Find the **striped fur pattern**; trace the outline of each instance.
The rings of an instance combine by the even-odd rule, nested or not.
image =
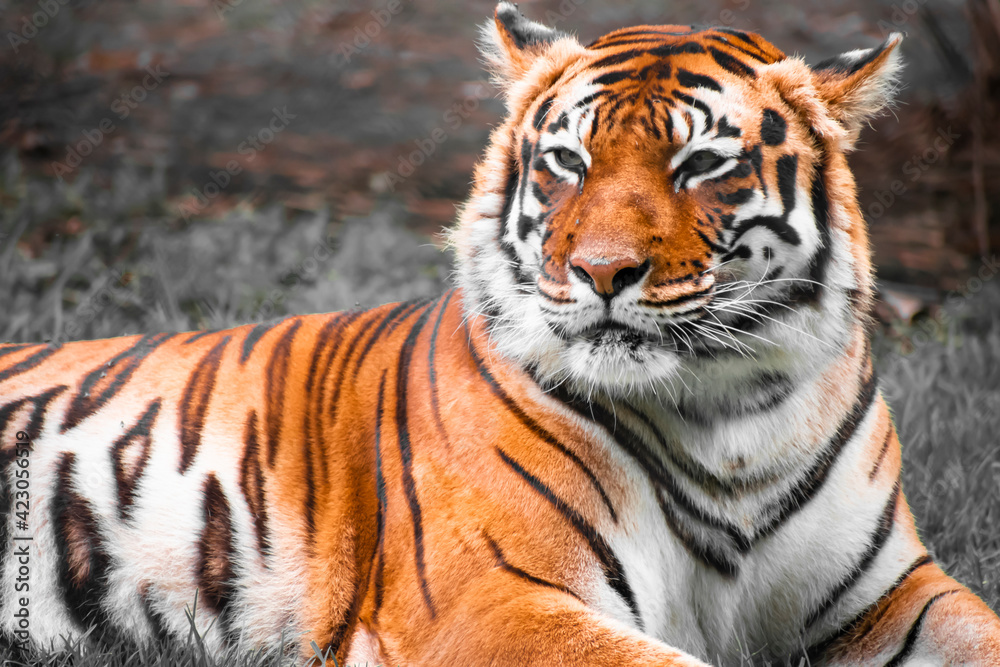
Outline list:
[[[150,335],[88,342],[0,346],[0,474],[4,512],[0,573],[0,630],[9,649],[24,638],[36,646],[87,632],[94,643],[172,641],[187,636],[189,612],[215,653],[287,645],[308,659],[313,641],[345,663],[425,664],[740,665],[748,652],[763,663],[842,665],[1000,665],[1000,621],[975,595],[942,572],[919,540],[900,482],[900,444],[872,366],[867,326],[873,288],[867,236],[846,158],[861,124],[888,101],[898,68],[898,35],[872,49],[851,52],[810,69],[752,33],[647,25],[613,32],[586,46],[501,4],[484,32],[484,49],[506,98],[508,118],[495,130],[452,238],[458,258],[459,287],[439,297],[361,311],[296,317],[223,331]],[[28,545],[31,592],[18,591],[22,545]],[[31,628],[23,633],[14,614],[28,596]]]

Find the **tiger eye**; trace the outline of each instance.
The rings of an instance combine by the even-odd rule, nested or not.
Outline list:
[[[582,157],[575,152],[564,148],[562,148],[555,151],[555,156],[558,163],[564,168],[572,170],[578,170],[582,168],[584,164]]]
[[[687,170],[694,173],[704,173],[719,165],[725,158],[709,150],[702,150],[694,153],[685,161],[684,165]]]

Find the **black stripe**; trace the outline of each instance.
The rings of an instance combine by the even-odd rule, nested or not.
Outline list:
[[[325,382],[327,372],[337,351],[336,346],[340,340],[345,321],[350,322],[358,314],[354,313],[341,314],[337,313],[328,316],[315,338],[314,348],[309,356],[310,362],[305,388],[306,408],[302,411],[303,425],[303,448],[312,453],[314,446],[318,446],[319,479],[324,480],[328,479],[328,468],[325,443],[325,435],[326,431],[323,427],[323,387],[316,385],[317,381]],[[323,365],[323,373],[318,372]]]
[[[535,155],[535,147],[526,139],[522,139],[520,155],[521,164],[520,175],[520,179],[518,187],[518,199],[523,207],[526,197],[527,187],[530,180],[530,175],[532,162]],[[520,240],[524,241],[527,234],[527,229],[525,229],[519,224],[517,232]]]
[[[854,74],[877,58],[887,47],[888,43],[888,39],[877,47],[868,50],[864,56],[856,60],[845,58],[843,54],[824,60],[812,67],[813,71],[832,70],[845,75]]]
[[[712,548],[698,540],[696,536],[681,523],[674,509],[664,496],[663,487],[656,487],[655,493],[658,505],[670,530],[696,560],[713,569],[720,574],[730,579],[737,577],[739,573],[739,564],[728,555]]]
[[[739,31],[732,31],[728,29],[717,28],[715,29],[736,36],[740,39],[754,48],[756,52],[734,43],[726,37],[719,35],[708,35],[707,39],[721,43],[734,50],[753,58],[759,62],[768,64],[776,61],[772,58],[766,56],[764,50],[753,41],[748,39],[744,33],[736,34]]]
[[[643,45],[647,46],[653,43],[660,41],[658,38],[652,36],[650,37],[641,37],[614,39],[609,39],[605,42],[601,43],[602,38],[591,43],[586,48],[593,50],[601,50],[624,46],[639,45]]]
[[[5,571],[6,554],[10,552],[11,545],[10,532],[13,521],[8,521],[14,508],[14,482],[9,471],[20,453],[26,465],[30,459],[24,457],[30,455],[34,448],[33,444],[40,436],[49,405],[54,398],[68,389],[66,385],[60,385],[34,397],[26,398],[11,402],[0,409],[0,442],[4,442],[4,432],[10,420],[30,401],[33,407],[24,431],[12,434],[10,446],[0,448],[0,586],[4,586],[3,575]]]
[[[644,103],[647,108],[649,115],[642,117],[643,124],[654,136],[658,140],[662,138],[661,131],[657,122],[658,110],[652,99],[648,97],[644,97]]]
[[[895,431],[894,427],[890,425],[887,433],[881,446],[872,469],[869,474],[869,481],[873,481],[888,451],[888,449]]]
[[[677,70],[677,79],[679,84],[687,88],[704,88],[718,92],[722,92],[723,88],[716,80],[706,75],[696,74],[682,68]]]
[[[111,446],[110,455],[115,476],[118,504],[118,516],[123,521],[130,520],[136,488],[143,475],[151,453],[152,440],[151,431],[161,406],[161,399],[157,398],[151,402],[135,424]],[[130,448],[138,451],[129,452]]]
[[[786,122],[782,116],[775,110],[768,108],[763,110],[760,132],[761,139],[765,145],[772,146],[777,146],[784,143],[786,138],[787,126]]]
[[[869,545],[862,554],[857,564],[852,568],[844,579],[835,586],[806,619],[805,624],[806,628],[810,627],[830,610],[848,590],[852,588],[868,570],[887,541],[893,529],[900,491],[900,481],[897,480],[883,511],[876,524],[874,531],[869,539]]]
[[[544,207],[548,207],[551,203],[549,196],[543,191],[542,187],[537,181],[532,184],[532,196]]]
[[[784,210],[780,216],[757,216],[744,221],[735,229],[733,244],[747,232],[756,227],[762,226],[768,229],[784,242],[793,245],[799,245],[801,240],[797,231],[786,222],[795,206],[796,186],[798,167],[798,157],[794,155],[786,155],[779,158],[776,167],[778,186]]]
[[[148,623],[155,642],[163,644],[169,639],[168,622],[165,616],[154,608],[150,593],[151,586],[149,582],[145,582],[140,586],[139,595],[143,611],[143,615]]]
[[[521,240],[525,240],[529,234],[538,224],[544,215],[544,213],[537,218],[534,218],[525,214],[519,216],[517,228],[518,232],[518,236]]]
[[[742,188],[733,192],[727,193],[717,193],[717,197],[718,201],[725,205],[736,206],[745,204],[751,199],[755,191],[750,188]]]
[[[206,330],[194,332],[183,342],[184,345],[188,345],[208,336],[213,335],[222,330],[219,329],[213,329],[209,330]]]
[[[703,183],[707,183],[720,184],[735,178],[745,178],[749,176],[753,173],[753,166],[749,160],[743,160],[741,157],[741,161],[737,163],[735,167],[724,173],[714,177],[704,180]]]
[[[607,582],[625,602],[634,616],[641,631],[644,626],[633,591],[629,585],[622,565],[608,544],[592,525],[564,500],[558,496],[544,483],[521,466],[500,447],[495,447],[496,452],[507,465],[553,506],[588,543],[592,551],[600,562]]]
[[[646,54],[646,50],[642,49],[630,49],[618,53],[603,57],[588,65],[588,70],[596,70],[621,64]]]
[[[553,589],[571,596],[582,602],[581,598],[567,587],[561,584],[539,578],[516,566],[511,564],[506,558],[500,546],[484,531],[483,536],[494,555],[496,566],[508,572],[533,584]]]
[[[727,495],[746,492],[771,480],[765,478],[751,480],[738,478],[725,480],[716,476],[696,460],[684,454],[682,447],[669,443],[663,433],[658,429],[649,416],[632,404],[624,404],[653,436],[658,444],[657,451],[663,453],[669,462],[677,468],[697,485],[710,494],[721,493]]]
[[[728,252],[727,248],[711,240],[699,229],[695,229],[696,233],[706,245],[714,252],[720,254],[724,254]]]
[[[603,74],[595,78],[590,82],[594,85],[605,86],[610,86],[625,80],[634,78],[632,70],[621,70],[619,71],[614,71]]]
[[[819,298],[822,289],[821,284],[825,282],[826,271],[832,251],[832,247],[829,221],[829,201],[826,188],[827,156],[820,139],[811,129],[810,131],[813,141],[820,149],[820,154],[817,162],[818,168],[811,187],[811,203],[815,223],[820,233],[820,247],[811,260],[809,277],[812,282],[803,285],[799,282],[797,289],[792,292],[795,300],[812,303]]]
[[[674,97],[685,104],[701,111],[705,118],[705,130],[709,129],[715,125],[714,115],[709,106],[702,101],[686,94],[674,91]]]
[[[282,335],[271,350],[265,372],[266,408],[265,420],[267,440],[267,462],[269,469],[274,467],[281,434],[284,412],[284,402],[291,351],[294,337],[303,322],[298,318]]]
[[[240,464],[239,485],[252,518],[258,551],[264,559],[270,551],[268,528],[268,520],[266,503],[265,482],[260,460],[260,448],[258,434],[258,420],[256,410],[251,409],[246,420],[244,430],[244,451]]]
[[[676,408],[679,415],[683,420],[707,427],[717,420],[728,420],[744,418],[772,410],[778,406],[790,396],[794,387],[789,377],[781,373],[764,372],[754,377],[739,400],[722,402],[713,405],[711,411],[700,409],[688,403],[677,403]],[[757,390],[761,395],[760,399],[750,403],[751,390]],[[764,480],[757,477],[758,484],[765,484]],[[747,490],[747,486],[741,484],[740,489]]]
[[[164,342],[173,336],[172,334],[160,333],[143,336],[136,341],[133,346],[98,366],[87,375],[81,383],[78,391],[65,415],[61,429],[62,433],[78,425],[82,420],[92,415],[114,397],[126,384],[144,360]]]
[[[437,382],[436,357],[437,344],[441,322],[451,300],[455,293],[452,289],[445,295],[440,307],[431,335],[428,354],[428,373],[431,396],[431,407],[434,420],[444,445],[449,448],[447,432],[443,423],[441,415]]]
[[[56,483],[52,486],[51,517],[57,556],[56,582],[63,602],[72,619],[84,630],[92,628],[92,637],[102,644],[116,645],[120,638],[111,618],[103,608],[103,600],[107,597],[109,577],[112,563],[99,528],[97,518],[88,501],[74,490],[75,453],[65,452],[59,457],[56,469]]]
[[[924,606],[908,632],[906,636],[902,647],[898,653],[884,666],[887,667],[896,667],[903,664],[913,651],[920,634],[924,620],[931,606],[939,599],[945,596],[960,592],[962,592],[958,589],[938,593],[928,600]]]
[[[374,580],[374,608],[372,614],[372,625],[377,622],[379,612],[381,608],[384,592],[384,550],[386,523],[387,500],[386,487],[382,467],[381,443],[382,433],[382,422],[384,414],[384,395],[386,376],[386,371],[383,371],[379,386],[376,414],[374,446],[375,450],[376,493],[378,504],[376,519],[377,537],[377,551]]]
[[[648,53],[658,58],[662,58],[684,54],[699,54],[705,52],[704,46],[696,42],[686,42],[679,44],[670,44],[654,47],[648,50]]]
[[[400,303],[390,310],[385,316],[368,339],[354,363],[352,378],[356,379],[365,359],[381,336],[395,330],[394,324],[403,321],[417,309],[427,299],[423,299]]]
[[[203,488],[203,527],[198,543],[198,556],[196,570],[199,595],[209,610],[217,615],[221,634],[227,643],[233,640],[233,630],[229,616],[228,609],[236,593],[235,578],[233,563],[235,555],[231,511],[222,486],[214,474],[208,473]]]
[[[540,295],[547,300],[559,304],[572,304],[578,302],[574,299],[570,298],[563,298],[552,295],[548,293],[543,289],[539,288],[538,291],[539,295]]]
[[[737,29],[725,27],[718,27],[713,30],[720,32],[736,37],[745,43],[763,53],[764,49],[759,45],[757,41],[753,39],[754,35]]]
[[[763,176],[762,170],[763,164],[763,156],[761,146],[757,143],[751,150],[747,151],[747,157],[755,172],[761,187],[763,193],[767,197],[767,185]]]
[[[717,133],[718,137],[738,138],[742,136],[742,132],[741,129],[730,124],[727,117],[724,115],[718,120]]]
[[[327,320],[316,335],[312,351],[309,355],[310,363],[305,385],[306,409],[302,411],[303,425],[301,443],[303,452],[305,492],[304,503],[304,513],[308,549],[311,554],[315,539],[316,487],[317,477],[321,480],[328,479],[325,451],[324,430],[322,426],[322,403],[313,404],[312,396],[318,396],[320,392],[315,390],[318,368],[325,353],[329,352],[328,364],[337,350],[330,347],[332,333],[339,324],[339,317],[335,315]],[[319,455],[314,452],[318,447]],[[317,459],[319,471],[317,476]]]
[[[200,446],[202,431],[214,388],[217,374],[225,349],[232,337],[227,335],[218,343],[197,363],[187,383],[178,412],[178,427],[181,447],[178,470],[183,474],[187,472],[195,457]]]
[[[68,389],[67,385],[60,385],[27,400],[31,402],[33,406],[32,411],[25,429],[29,441],[37,441],[41,436],[45,418],[51,401]],[[3,419],[0,419],[0,436],[2,433]]]
[[[271,321],[255,325],[247,334],[243,340],[240,358],[240,364],[243,365],[249,360],[254,348],[260,339],[269,331],[284,322],[286,319],[276,319]]]
[[[423,540],[422,513],[412,472],[413,456],[409,432],[407,386],[410,379],[410,366],[417,338],[424,327],[432,311],[427,307],[414,324],[401,348],[396,375],[396,401],[395,420],[397,432],[397,438],[402,464],[402,480],[404,492],[410,509],[414,533],[414,557],[422,594],[432,617],[436,617],[436,612],[427,582]]]
[[[505,264],[510,267],[515,281],[520,280],[520,260],[513,245],[506,239],[508,231],[508,219],[513,206],[520,170],[512,145],[508,152],[503,196],[504,202],[500,216],[500,229],[498,235],[500,249],[506,260]]]
[[[507,394],[486,367],[484,361],[475,350],[474,346],[470,345],[469,351],[480,375],[494,395],[502,402],[506,409],[518,419],[524,427],[540,440],[551,446],[565,456],[579,469],[585,474],[593,488],[598,492],[613,521],[617,523],[618,516],[602,484],[593,471],[581,460],[577,454],[565,446],[560,440],[527,414],[514,399]]]
[[[877,391],[877,380],[873,370],[862,382],[857,400],[853,407],[838,426],[834,435],[818,457],[816,462],[797,485],[791,489],[789,493],[764,510],[763,515],[771,514],[773,518],[758,528],[757,533],[751,542],[755,543],[771,535],[784,523],[816,496],[826,482],[833,467],[847,443],[851,440],[861,422],[867,415]]]
[[[542,102],[535,114],[533,121],[533,127],[537,130],[541,130],[541,127],[554,101],[554,95],[551,95]]]
[[[617,443],[643,470],[655,488],[665,491],[677,506],[696,519],[711,527],[721,531],[731,539],[737,549],[744,553],[748,548],[748,538],[739,527],[709,514],[696,505],[692,499],[680,489],[676,481],[667,469],[652,453],[637,433],[620,421],[605,407],[595,402],[585,402],[558,388],[552,392],[585,419],[589,419],[602,426]],[[681,543],[704,564],[714,568],[726,576],[735,576],[736,572],[724,555],[712,552],[709,547],[695,543],[691,532],[682,529],[673,510],[661,503],[668,525]],[[717,566],[721,563],[727,563],[721,569]]]
[[[856,631],[867,617],[875,612],[898,590],[914,571],[926,565],[933,563],[933,559],[929,555],[925,554],[914,561],[895,581],[892,586],[882,593],[876,601],[872,603],[840,627],[837,631],[810,647],[806,654],[811,662],[818,662],[833,645],[840,643],[849,638],[853,642],[859,642],[874,628],[878,618],[874,619],[867,624],[867,629],[862,633],[855,635]]]
[[[640,299],[637,303],[642,306],[662,308],[667,307],[678,306],[693,300],[704,297],[712,292],[712,287],[703,290],[682,295],[681,296],[663,301],[655,301],[647,299]]]
[[[320,453],[318,457],[321,479],[328,480],[328,457],[326,456],[324,419],[327,409],[326,393],[328,388],[328,380],[334,361],[338,356],[347,328],[366,311],[351,311],[335,315],[321,330],[317,338],[322,342],[317,344],[317,348],[326,351],[326,359],[321,371],[316,374],[323,353],[314,353],[310,366],[309,380],[307,384],[307,402],[309,406],[303,415],[306,437],[311,442],[314,436],[320,447]],[[348,355],[343,355],[341,359],[341,372],[346,366]],[[331,406],[329,415],[331,422],[335,412],[335,407]],[[339,377],[337,381],[338,391],[343,378]]]
[[[613,94],[613,92],[608,90],[602,89],[589,94],[573,104],[573,109],[577,110],[588,105],[596,99],[609,96]]]
[[[648,35],[656,39],[662,41],[663,36],[691,36],[691,31],[680,32],[672,31],[668,31],[645,27],[633,27],[631,28],[624,28],[617,30],[612,34],[603,36],[597,39],[594,43],[600,43],[604,38],[615,39]]]
[[[41,343],[26,343],[24,344],[4,344],[0,345],[0,358],[9,354],[27,349],[28,348],[41,346]]]
[[[736,58],[714,47],[709,47],[709,51],[713,58],[719,66],[737,76],[748,78],[756,78],[756,71],[752,68]]]
[[[354,352],[361,340],[384,314],[378,310],[372,310],[361,313],[367,315],[374,314],[359,325],[352,338],[344,345],[338,345],[338,351],[343,347],[343,351],[340,357],[340,362],[338,370],[335,374],[335,382],[328,406],[330,420],[335,422],[342,387],[347,379],[346,369]],[[325,383],[321,383],[321,390],[325,391]],[[269,466],[274,464],[270,461]]]

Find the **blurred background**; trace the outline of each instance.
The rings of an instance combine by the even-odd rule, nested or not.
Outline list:
[[[478,25],[492,15],[493,3],[482,0],[146,0],[0,0],[0,341],[65,340],[228,326],[287,314],[335,310],[440,292],[448,284],[452,259],[441,250],[441,234],[470,188],[471,170],[503,108],[481,68],[474,45]],[[520,0],[523,14],[591,40],[609,30],[643,22],[718,25],[759,32],[780,48],[814,63],[838,53],[877,44],[891,31],[904,31],[905,87],[893,112],[873,121],[851,158],[871,231],[880,285],[878,358],[907,448],[907,493],[942,562],[995,605],[1000,601],[1000,324],[997,254],[1000,244],[1000,0],[690,0],[615,2],[596,0]]]

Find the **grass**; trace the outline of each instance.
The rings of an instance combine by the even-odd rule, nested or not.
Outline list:
[[[379,202],[370,217],[334,220],[325,212],[303,214],[280,206],[255,207],[248,202],[221,218],[184,220],[168,201],[162,172],[125,166],[110,182],[98,183],[84,170],[73,184],[36,179],[23,173],[15,156],[0,156],[0,317],[0,340],[23,341],[108,337],[130,333],[224,327],[290,313],[323,312],[438,293],[446,287],[451,260],[429,242],[404,228],[408,213],[390,198]],[[1000,285],[996,280],[934,319],[877,339],[875,348],[885,393],[890,401],[904,447],[904,489],[927,545],[946,570],[983,597],[994,610],[1000,608]],[[176,665],[260,667],[283,664],[280,656],[252,654],[214,661],[193,636],[187,644],[143,649],[122,646],[105,653],[76,644],[14,664],[85,667],[101,665]]]
[[[920,323],[902,346],[880,338],[876,347],[883,389],[891,407],[903,447],[904,492],[915,515],[921,535],[944,570],[979,594],[995,610],[1000,609],[1000,414],[1000,282],[994,280],[976,294],[966,296],[936,319]]]

